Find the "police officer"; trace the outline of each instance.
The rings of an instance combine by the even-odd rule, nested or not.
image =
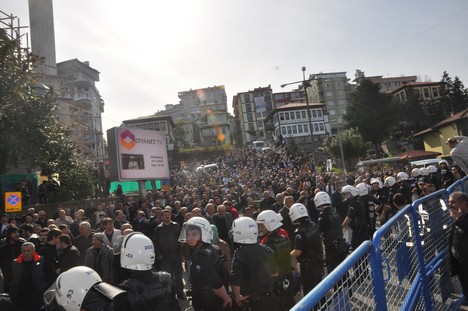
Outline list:
[[[385,178],[384,183],[384,189],[386,193],[388,200],[388,204],[384,204],[383,208],[380,215],[381,221],[381,225],[382,225],[386,222],[395,214],[395,210],[393,208],[392,210],[393,202],[393,196],[397,193],[399,192],[398,185],[396,184],[396,180],[393,176],[389,176]]]
[[[213,234],[210,223],[204,218],[200,217],[192,217],[183,226],[179,240],[181,242],[187,243],[193,252],[190,265],[190,277],[192,300],[192,305],[195,311],[218,311],[232,306],[232,301],[227,291],[227,281],[226,276],[228,276],[227,266],[222,263],[221,258],[222,254],[220,249],[212,243]]]
[[[241,217],[233,221],[232,230],[233,240],[238,246],[234,254],[233,259],[231,275],[231,283],[234,299],[238,307],[244,310],[262,310],[275,311],[279,310],[279,301],[274,292],[274,282],[273,277],[278,275],[277,269],[273,257],[273,251],[268,247],[257,242],[258,234],[258,230],[257,223],[252,218],[246,217]]]
[[[311,220],[306,207],[300,203],[295,203],[290,209],[290,216],[292,221],[297,227],[294,236],[294,247],[290,254],[292,258],[296,258],[300,265],[301,280],[304,294],[305,295],[317,285],[322,280],[323,272],[323,251],[322,242],[318,225]]]
[[[56,280],[54,284],[44,293],[43,297],[47,311],[74,311],[78,310],[85,311],[92,311],[109,310],[112,306],[112,301],[125,293],[124,291],[107,283],[103,282],[98,273],[89,267],[81,266],[77,266],[62,273]]]
[[[451,257],[452,269],[452,274],[458,276],[464,296],[464,300],[463,305],[468,305],[468,196],[462,192],[454,192],[449,196],[450,212],[451,216],[454,220],[454,222],[450,236],[449,247]]]
[[[407,203],[411,203],[412,201],[412,191],[411,184],[409,180],[409,175],[405,172],[399,172],[396,177],[397,184],[398,186],[397,193],[401,193],[405,198]]]
[[[278,276],[274,277],[274,289],[276,294],[280,300],[281,310],[290,310],[295,305],[294,294],[294,278],[291,269],[290,244],[289,239],[285,230],[280,228],[282,225],[282,216],[271,210],[265,210],[258,215],[257,222],[261,239],[260,243],[269,247],[272,249],[274,258],[278,268]]]
[[[376,208],[382,203],[378,199],[373,196],[369,194],[369,186],[365,183],[359,183],[356,187],[361,200],[364,203],[366,211],[365,218],[368,225],[369,231],[369,237],[371,240],[376,229],[376,215],[377,217]]]
[[[348,205],[348,214],[343,222],[342,227],[345,228],[349,227],[352,229],[351,244],[353,251],[364,241],[369,239],[369,232],[366,220],[365,219],[366,209],[363,203],[360,199],[356,188],[350,185],[348,185],[342,188],[342,193]]]
[[[346,257],[350,246],[344,240],[340,217],[332,208],[330,196],[325,192],[318,192],[314,198],[315,207],[320,211],[318,221],[319,230],[322,236],[325,247],[325,251],[327,268],[329,273],[335,269]]]
[[[155,255],[153,243],[148,237],[139,232],[134,232],[127,235],[122,242],[121,253],[121,267],[130,270],[130,278],[122,282],[119,287],[126,290],[127,294],[119,297],[115,304],[115,310],[130,310],[135,311],[146,310],[165,311],[180,310],[177,300],[175,296],[176,291],[175,284],[170,274],[164,271],[156,272],[151,270],[155,260]]]

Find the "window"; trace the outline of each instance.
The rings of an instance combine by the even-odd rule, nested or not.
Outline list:
[[[429,89],[427,88],[425,88],[423,89],[424,95],[425,98],[429,98],[430,97],[429,94]]]
[[[255,130],[254,125],[253,123],[249,123],[249,131],[254,131]]]
[[[322,110],[317,110],[317,115],[318,117],[322,117]]]
[[[312,110],[312,114],[313,118],[317,118],[317,111],[316,110]]]
[[[303,133],[303,129],[302,125],[298,125],[298,131],[299,133]]]
[[[267,111],[266,111],[262,112],[263,119],[264,118],[267,116],[267,113],[268,115]]]
[[[291,120],[295,120],[295,113],[294,112],[290,112],[290,116]]]
[[[284,113],[279,113],[280,119],[282,121],[284,121]]]
[[[320,130],[320,131],[324,131],[324,124],[322,123],[319,124]]]
[[[296,116],[296,119],[300,119],[301,118],[300,113],[301,112],[297,111],[295,112]]]
[[[341,98],[338,102],[339,105],[341,106],[345,106],[346,104],[346,100],[342,99]]]
[[[263,121],[257,121],[257,127],[259,128],[263,128]]]
[[[330,87],[329,86],[329,83],[323,83],[323,87],[326,88]]]
[[[156,123],[154,123],[154,130],[156,131],[160,131],[160,123],[158,122]]]
[[[336,86],[338,87],[342,85],[341,84],[340,82],[336,82]]]
[[[244,102],[246,103],[250,103],[250,95],[248,94],[244,94]]]
[[[285,120],[289,120],[289,113],[287,113],[289,112],[285,113]]]
[[[436,88],[432,88],[432,91],[433,97],[439,97],[438,89]]]
[[[301,111],[301,115],[302,119],[306,119],[307,118],[306,113],[305,111]]]
[[[261,137],[265,137],[264,132],[265,131],[259,131],[259,136]]]
[[[142,126],[143,127],[141,128],[146,130],[148,127],[148,125],[147,124],[143,124]]]
[[[309,126],[305,124],[303,125],[304,129],[304,133],[308,133],[309,132],[308,127]]]
[[[317,123],[313,124],[314,126],[314,132],[318,132],[319,131],[319,127]]]
[[[344,94],[344,92],[343,91],[339,91],[337,92],[338,96],[343,96]]]
[[[262,113],[261,112],[257,112],[256,115],[257,118],[261,118],[262,117]]]
[[[252,111],[251,107],[252,108],[250,103],[249,103],[245,105],[246,109],[246,112],[251,112]]]
[[[295,125],[293,126],[292,127],[293,134],[297,134],[297,128]]]
[[[154,127],[153,123],[149,123],[151,124],[148,124],[148,130],[153,130],[154,128]]]
[[[166,127],[166,122],[161,122],[160,125],[160,130],[162,131],[166,131],[167,130]]]
[[[335,115],[336,113],[336,111],[334,110],[329,110],[329,114],[331,115]]]
[[[284,94],[275,94],[275,99],[277,100],[284,99]]]
[[[291,126],[287,126],[287,132],[290,136],[292,132]]]
[[[247,113],[247,121],[249,122],[253,122],[253,118],[252,113]]]
[[[333,95],[334,94],[330,91],[326,91],[328,92],[325,92],[325,96],[328,97],[332,97]]]
[[[326,101],[326,105],[329,106],[334,106],[334,101],[332,100],[328,100],[330,101]]]
[[[287,134],[286,129],[287,128],[283,126],[281,127],[282,135],[286,135]]]

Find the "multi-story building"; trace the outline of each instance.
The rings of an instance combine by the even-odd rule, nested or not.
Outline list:
[[[427,117],[431,120],[438,120],[440,111],[437,103],[442,97],[442,90],[443,86],[444,86],[442,82],[412,82],[403,85],[399,88],[393,91],[392,94],[394,97],[401,101],[406,101],[409,92],[412,92],[417,95],[420,99],[425,113]]]
[[[292,90],[294,91],[286,92],[274,93],[273,96],[273,107],[276,108],[280,108],[280,107],[290,103],[301,103],[305,102],[305,94],[303,90]]]
[[[407,76],[393,77],[373,76],[365,77],[364,72],[358,69],[357,68],[355,75],[355,80],[352,81],[358,84],[360,80],[365,78],[369,80],[373,83],[379,85],[381,93],[390,93],[408,83],[413,83],[417,81],[417,76]]]
[[[95,84],[99,79],[99,72],[93,68],[89,66],[89,62],[82,62],[77,59],[57,63],[57,81],[59,82],[58,97],[59,110],[58,115],[59,121],[71,130],[71,137],[77,146],[77,150],[81,157],[94,163],[102,162],[105,158],[105,146],[103,136],[102,120],[101,115],[104,111],[104,103]]]
[[[266,126],[272,133],[273,138],[277,141],[283,140],[285,143],[289,140],[293,140],[305,150],[310,151],[315,148],[320,140],[319,138],[331,134],[331,128],[328,115],[324,113],[325,104],[321,103],[309,103],[309,106],[305,103],[290,103],[274,109],[264,120]],[[310,115],[310,120],[307,114],[307,107],[309,107]]]
[[[185,132],[186,142],[190,145],[210,145],[222,143],[231,143],[231,128],[229,124],[229,115],[227,111],[227,98],[224,86],[215,86],[206,88],[199,89],[180,92],[178,94],[180,100],[178,105],[166,105],[164,111],[160,111],[155,115],[170,115],[177,126],[181,126]]]
[[[352,88],[346,75],[346,72],[334,72],[330,73],[311,74],[309,78],[310,82],[310,87],[307,88],[307,94],[309,102],[324,103],[326,111],[329,116],[333,133],[337,132],[339,124],[337,123],[341,123],[346,112],[348,106],[351,101],[351,96]]]
[[[236,124],[239,128],[237,137],[241,140],[243,146],[257,140],[272,140],[272,135],[265,130],[264,120],[273,109],[272,91],[271,86],[267,87],[260,87],[250,91],[238,93],[233,99],[233,108],[236,120]]]
[[[163,132],[166,138],[166,143],[168,150],[172,150],[174,145],[174,137],[173,132],[175,125],[171,117],[162,115],[150,115],[122,121],[121,127],[133,128]]]

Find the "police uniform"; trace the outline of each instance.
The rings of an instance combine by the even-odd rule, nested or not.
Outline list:
[[[219,267],[221,252],[216,245],[203,244],[198,248],[196,248],[192,256],[190,267],[192,302],[194,310],[199,311],[217,311],[222,310],[223,301],[211,290],[221,288],[223,285],[227,286],[226,281],[228,280],[223,280],[220,269],[227,267]]]
[[[398,188],[397,192],[402,194],[405,198],[406,199],[406,203],[409,204],[412,202],[412,189],[411,184],[409,181],[405,180],[398,182]]]
[[[349,248],[344,239],[342,230],[341,219],[339,215],[333,212],[331,207],[326,207],[319,215],[318,223],[320,232],[322,234],[323,240],[325,246],[326,262],[329,273],[335,268],[346,258]]]
[[[323,270],[323,249],[319,229],[317,224],[307,217],[308,218],[303,218],[295,232],[294,239],[294,249],[302,251],[300,255],[297,259],[300,265],[301,278],[304,294],[305,295],[311,290],[322,280]]]
[[[231,285],[240,287],[240,294],[243,296],[249,296],[248,301],[248,307],[243,309],[250,310],[262,310],[275,311],[279,310],[279,301],[273,290],[274,286],[273,274],[277,273],[277,269],[273,256],[273,251],[267,246],[256,243],[254,244],[241,244],[234,254],[233,259],[231,275]]]
[[[369,232],[366,220],[365,219],[366,210],[364,205],[361,200],[358,196],[356,196],[349,200],[348,204],[348,213],[347,217],[351,219],[349,226],[352,230],[351,245],[354,250],[363,242],[369,239]]]
[[[138,311],[146,310],[151,311],[176,311],[181,310],[175,295],[176,291],[175,284],[170,274],[166,272],[155,272],[150,270],[140,271],[131,271],[131,277],[120,284],[119,287],[127,291],[127,293],[116,298],[114,305],[115,311],[129,311],[127,310]]]
[[[468,302],[468,213],[465,213],[456,220],[453,225],[451,233],[449,247],[450,245],[450,251],[452,263],[452,275],[458,275],[462,289],[465,298],[465,302]]]
[[[273,252],[274,259],[278,269],[278,276],[274,278],[274,291],[280,300],[281,310],[290,310],[295,304],[294,295],[296,294],[294,289],[295,287],[293,275],[291,271],[291,267],[290,244],[288,238],[282,235],[276,229],[262,239],[261,243],[271,248]]]
[[[372,239],[373,235],[376,230],[376,209],[381,203],[378,199],[373,196],[369,194],[368,194],[361,196],[361,201],[364,203],[366,212],[365,216],[367,224],[368,224],[369,232],[369,238]]]

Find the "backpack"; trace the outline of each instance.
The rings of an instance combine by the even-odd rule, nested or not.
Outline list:
[[[202,255],[209,256],[214,263],[217,271],[227,291],[228,291],[229,282],[230,276],[228,267],[228,263],[224,255],[219,247],[215,245],[210,245],[212,246],[204,248],[197,253]]]

